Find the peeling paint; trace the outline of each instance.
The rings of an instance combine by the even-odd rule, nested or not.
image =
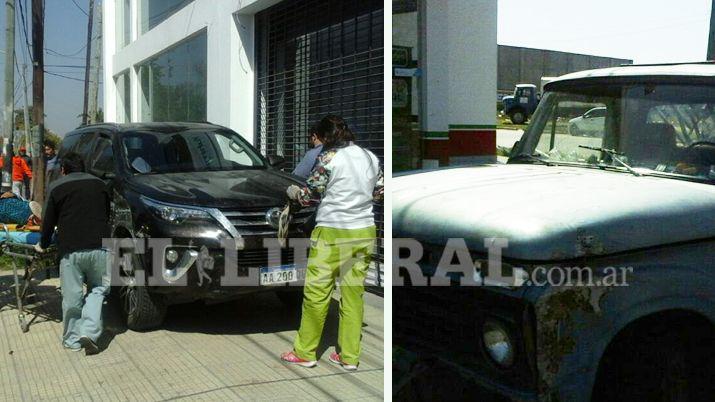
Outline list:
[[[548,391],[553,385],[564,356],[574,352],[576,345],[576,340],[573,336],[574,332],[578,327],[578,323],[574,319],[574,314],[578,313],[593,314],[600,314],[603,297],[608,293],[608,288],[602,287],[553,287],[536,302],[537,328],[537,364],[541,375],[540,384],[541,391]]]
[[[602,241],[596,236],[591,234],[587,234],[580,231],[577,234],[576,254],[579,256],[597,255],[601,255],[606,254],[606,250],[604,246]]]

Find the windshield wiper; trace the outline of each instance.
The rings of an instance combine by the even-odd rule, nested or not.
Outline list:
[[[548,166],[554,166],[556,165],[552,163],[547,160],[540,157],[538,155],[532,154],[521,153],[509,158],[509,161],[529,160],[544,164]]]
[[[636,171],[629,165],[617,156],[624,156],[624,154],[616,151],[612,149],[609,149],[601,147],[595,147],[583,145],[578,145],[579,148],[581,148],[603,152],[609,154],[613,160],[618,163],[635,176],[639,177],[643,175]]]

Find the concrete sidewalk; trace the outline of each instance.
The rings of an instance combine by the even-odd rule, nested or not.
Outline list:
[[[33,308],[29,318],[37,315],[28,333],[23,334],[18,324],[14,296],[8,289],[13,277],[6,271],[0,273],[0,400],[146,400],[153,401],[173,399],[198,400],[236,400],[383,400],[383,298],[366,293],[362,360],[358,372],[348,373],[330,363],[327,358],[337,337],[337,300],[332,303],[325,329],[324,342],[319,351],[320,361],[318,367],[309,369],[285,365],[279,361],[278,354],[291,349],[301,313],[289,311],[270,293],[249,296],[233,302],[211,306],[198,304],[171,306],[163,329],[142,333],[129,331],[119,325],[113,307],[109,305],[107,328],[115,335],[107,349],[98,355],[91,356],[64,350],[59,342],[62,329],[57,279],[43,281],[36,286],[42,305]]]

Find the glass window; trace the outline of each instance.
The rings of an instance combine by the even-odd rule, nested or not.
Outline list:
[[[125,134],[122,139],[127,165],[138,173],[162,173],[216,171],[226,171],[251,168],[260,168],[265,167],[264,161],[254,149],[240,136],[232,131],[226,130],[209,131],[208,130],[181,130],[173,132],[156,132],[144,131]]]
[[[121,49],[131,42],[131,10],[130,6],[131,0],[121,0],[117,2],[116,17],[116,32],[117,48]]]
[[[140,0],[142,12],[141,13],[141,30],[142,34],[153,28],[193,1],[194,0]]]
[[[546,94],[513,159],[527,163],[536,163],[540,159],[551,163],[622,171],[627,172],[632,168],[638,169],[638,173],[688,179],[715,180],[715,88],[705,85],[638,84],[626,85],[625,84],[565,87],[559,91]]]
[[[72,134],[64,137],[61,143],[60,148],[58,152],[58,159],[60,159],[67,153],[73,151],[81,137],[81,134]]]
[[[131,92],[129,71],[127,71],[117,76],[115,80],[117,92],[117,121],[121,123],[131,122]]]
[[[207,58],[207,39],[206,30],[202,33],[181,43],[151,59],[139,66],[139,72],[142,94],[141,105],[141,120],[146,122],[179,121],[206,121],[206,98],[207,78],[206,74]]]
[[[114,173],[115,169],[113,150],[111,140],[107,138],[100,137],[97,142],[94,150],[90,158],[90,166],[92,170],[91,173],[95,174]]]
[[[91,148],[92,143],[94,142],[95,134],[93,133],[81,133],[80,138],[75,147],[73,147],[72,152],[78,153],[84,158],[86,158]]]

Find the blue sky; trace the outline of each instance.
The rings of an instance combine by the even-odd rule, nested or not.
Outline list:
[[[58,67],[48,67],[62,65],[83,66],[85,53],[83,47],[86,41],[87,16],[75,6],[71,0],[46,0],[45,21],[45,48],[52,50],[45,52],[46,71],[82,80],[85,78],[83,68]],[[77,81],[45,74],[45,121],[46,127],[61,135],[80,125],[83,105],[83,81]],[[20,64],[27,60],[28,66],[28,92],[31,100],[31,65],[19,24],[16,31],[16,53]],[[0,5],[0,25],[3,29],[0,33],[0,49],[5,50],[5,9],[3,1]],[[30,13],[31,0],[15,0],[28,6],[25,10],[28,21],[31,17]],[[89,0],[74,0],[85,12],[88,8]],[[17,108],[21,108],[23,104],[22,92],[18,91],[16,99]],[[0,79],[0,99],[4,93],[4,81]],[[0,77],[4,74],[4,62],[0,61]],[[73,55],[70,57],[58,56],[52,51],[66,55]],[[28,22],[27,31],[31,38],[31,27]],[[15,14],[20,18],[19,3]],[[22,81],[16,74],[16,85]],[[5,57],[1,52],[0,57]]]
[[[631,59],[638,63],[689,61],[705,59],[711,0],[531,0],[499,0],[498,14],[498,40],[499,44],[540,48]],[[78,52],[85,43],[87,16],[70,0],[46,0],[46,25],[45,46],[55,52],[74,56],[62,57],[48,51],[45,55],[46,65],[84,65],[84,50]],[[46,88],[46,125],[55,132],[63,134],[79,125],[83,102],[83,82],[49,75],[45,76]],[[83,80],[83,70],[78,68],[48,67],[48,71]],[[20,31],[16,34],[18,55],[21,63],[28,57]],[[5,15],[4,2],[0,4],[0,23],[4,27]],[[86,12],[89,0],[75,0]],[[0,50],[4,45],[4,28],[0,33]],[[0,95],[4,90],[4,83],[0,79]],[[18,107],[22,105],[22,97],[17,97]],[[18,0],[27,3],[29,12],[30,0]],[[0,62],[0,78],[4,66]]]
[[[503,44],[632,59],[637,63],[650,63],[696,61],[705,60],[709,27],[711,0],[503,0],[498,0],[498,43]]]

